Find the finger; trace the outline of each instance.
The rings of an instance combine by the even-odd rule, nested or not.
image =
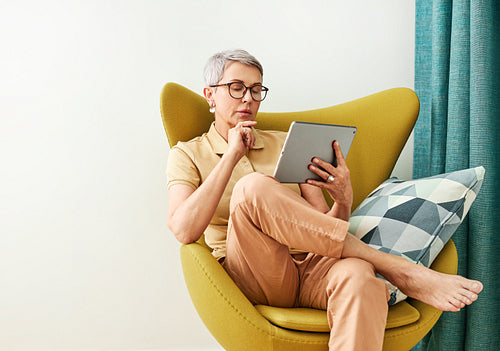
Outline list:
[[[252,149],[255,143],[255,136],[253,132],[250,128],[246,127],[244,128],[246,131],[246,135],[247,147]]]
[[[255,121],[243,121],[243,122],[236,123],[238,124],[233,128],[242,130],[241,129],[245,128],[252,129],[250,128],[254,126],[258,123]]]
[[[331,164],[322,160],[317,157],[315,157],[311,160],[314,164],[319,166],[329,173],[325,178],[329,176],[328,175],[331,175],[336,176],[335,172],[335,167]]]
[[[257,121],[242,121],[244,122],[239,122],[237,125],[237,126],[242,127],[251,127],[257,125]]]
[[[312,164],[310,165],[309,165],[308,169],[317,175],[324,180],[326,180],[331,174],[327,172]]]
[[[315,186],[323,189],[327,188],[327,183],[323,182],[324,181],[319,181],[312,179],[307,179],[306,182],[307,184]]]
[[[251,127],[249,126],[243,126],[243,131],[246,135],[248,139],[249,138],[253,137],[253,131]]]
[[[345,164],[345,159],[341,149],[340,145],[338,141],[334,140],[332,147],[333,147],[337,160],[337,165],[341,164]]]
[[[255,136],[251,127],[249,126],[245,126],[244,123],[246,122],[241,122],[234,128],[238,130],[244,143],[246,147],[250,148],[254,148],[253,147],[255,143]]]

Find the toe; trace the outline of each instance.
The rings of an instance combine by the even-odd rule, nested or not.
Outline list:
[[[460,311],[461,308],[465,307],[465,303],[464,302],[460,300],[455,298],[451,298],[449,301],[449,303],[452,307],[452,311]]]
[[[468,296],[464,294],[463,295],[459,295],[457,298],[462,304],[466,305],[470,305],[474,300],[473,300]]]
[[[482,283],[481,283],[478,281],[474,281],[470,289],[470,290],[476,294],[477,294],[482,291],[483,287]]]

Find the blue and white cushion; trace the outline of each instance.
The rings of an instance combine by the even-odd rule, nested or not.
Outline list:
[[[384,182],[369,195],[351,215],[349,232],[376,249],[396,255],[404,257],[412,262],[429,267],[466,216],[481,187],[485,171],[483,167],[478,167],[409,181],[403,181],[396,178],[392,178]],[[390,305],[403,300],[407,297],[390,283],[386,282],[391,294]]]

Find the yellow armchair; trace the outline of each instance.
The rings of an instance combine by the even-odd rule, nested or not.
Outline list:
[[[185,280],[192,300],[199,315],[216,340],[227,350],[328,350],[329,328],[325,311],[303,308],[281,308],[251,304],[212,255],[202,236],[198,242],[181,246],[181,258]],[[291,122],[295,120],[323,123],[354,125],[359,129],[351,147],[347,163],[350,169],[354,194],[353,210],[377,186],[389,177],[400,153],[412,130],[419,112],[419,102],[415,92],[406,88],[395,88],[342,104],[326,108],[300,112],[276,113],[261,113],[257,114],[258,128],[287,131]],[[161,93],[161,114],[170,147],[181,141],[187,141],[207,131],[214,118],[208,110],[208,105],[203,97],[175,83],[167,83]],[[384,350],[409,350],[424,337],[440,317],[441,311],[413,299],[408,299],[390,307],[388,316],[384,341]],[[450,240],[430,268],[445,273],[456,274],[458,260],[455,246]]]

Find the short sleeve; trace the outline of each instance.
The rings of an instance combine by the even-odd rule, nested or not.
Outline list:
[[[195,189],[200,185],[200,173],[193,160],[186,152],[177,146],[174,146],[169,153],[167,164],[167,188],[169,188],[173,185],[178,184],[185,184]]]

